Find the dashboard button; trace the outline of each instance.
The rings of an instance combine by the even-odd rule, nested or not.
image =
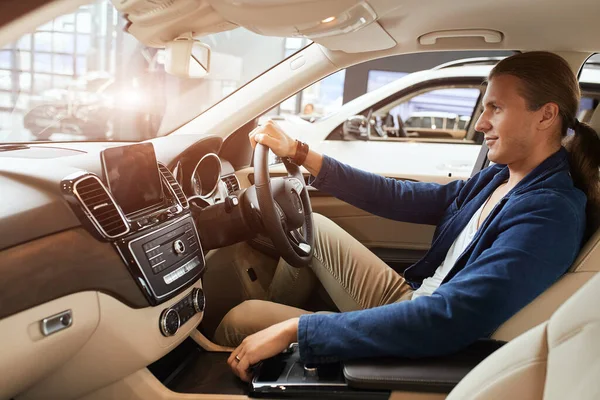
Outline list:
[[[237,196],[233,195],[225,198],[225,210],[227,213],[231,213],[233,209],[239,205],[239,200]]]
[[[199,313],[199,312],[203,312],[205,307],[205,297],[203,292],[202,289],[198,288],[194,288],[192,292],[192,299],[194,310]]]
[[[175,252],[175,253],[179,255],[184,253],[186,249],[185,246],[184,242],[182,240],[178,239],[173,244],[173,248]]]
[[[180,327],[181,321],[179,314],[175,309],[172,308],[164,310],[161,316],[159,324],[161,333],[167,337],[175,335]]]

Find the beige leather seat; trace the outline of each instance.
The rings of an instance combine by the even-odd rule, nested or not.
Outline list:
[[[586,243],[569,271],[556,283],[498,328],[492,337],[499,340],[510,341],[524,332],[548,320],[555,311],[570,297],[587,282],[593,278],[600,270],[600,229]],[[593,114],[590,125],[600,134],[600,105]]]
[[[582,400],[600,399],[600,275],[597,275],[563,305],[558,310],[549,320],[521,335],[491,355],[468,374],[454,389],[446,400],[484,399],[555,400],[571,399]]]

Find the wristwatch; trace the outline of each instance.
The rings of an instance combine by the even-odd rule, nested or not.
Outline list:
[[[293,163],[299,166],[301,166],[305,161],[309,151],[309,146],[305,143],[298,140],[296,140],[296,149],[295,153],[293,157],[288,157],[289,160]]]

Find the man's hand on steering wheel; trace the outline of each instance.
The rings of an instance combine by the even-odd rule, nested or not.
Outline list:
[[[269,120],[266,124],[259,126],[250,132],[249,137],[253,150],[258,142],[268,147],[279,157],[290,157],[294,156],[297,146],[296,141],[289,136],[273,121]]]
[[[297,142],[289,136],[278,126],[270,120],[265,125],[255,129],[249,134],[250,142],[255,149],[254,156],[254,185],[246,190],[243,200],[243,205],[250,221],[260,221],[260,224],[255,224],[256,231],[265,233],[271,241],[275,249],[288,264],[294,267],[301,268],[307,266],[312,260],[314,236],[312,213],[308,191],[305,184],[305,179],[299,166],[287,158],[296,154]],[[287,172],[287,176],[271,178],[269,172],[269,150],[280,156]]]

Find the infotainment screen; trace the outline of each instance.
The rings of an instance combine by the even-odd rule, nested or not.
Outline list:
[[[129,214],[149,208],[161,202],[163,197],[161,181],[154,150],[152,143],[142,143],[133,145],[114,147],[103,150],[101,155],[106,179],[111,193],[125,214]]]

